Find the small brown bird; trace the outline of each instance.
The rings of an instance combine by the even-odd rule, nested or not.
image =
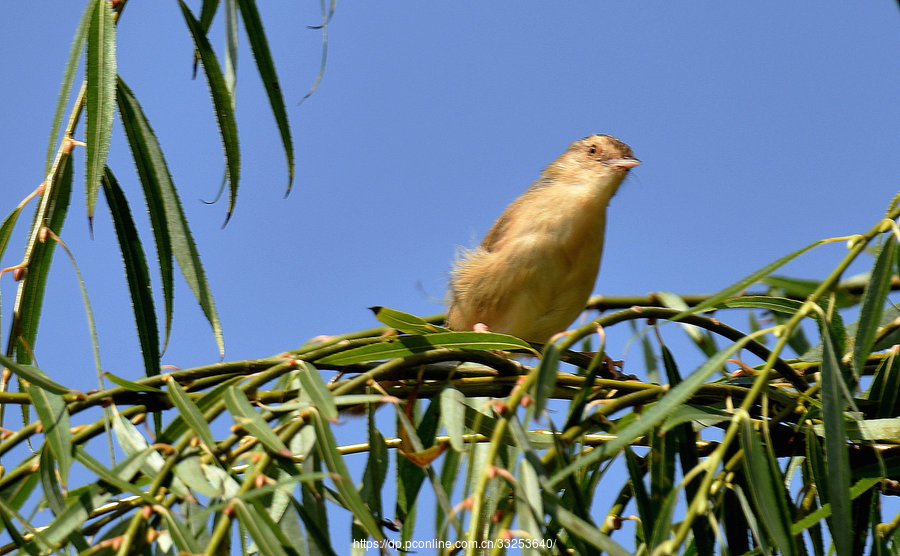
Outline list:
[[[547,167],[536,182],[522,195],[507,207],[485,236],[480,246],[465,253],[456,263],[451,280],[447,327],[456,330],[469,330],[487,327],[490,331],[510,334],[532,342],[545,343],[554,335],[566,329],[582,311],[593,289],[600,263],[604,240],[607,205],[630,169],[640,164],[629,147],[617,138],[607,135],[594,135],[572,143],[565,153]]]

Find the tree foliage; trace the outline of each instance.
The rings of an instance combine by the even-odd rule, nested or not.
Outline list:
[[[221,326],[201,262],[160,144],[136,95],[116,72],[116,25],[125,1],[89,0],[77,29],[54,117],[44,183],[0,224],[0,255],[5,253],[21,211],[31,202],[36,206],[20,263],[3,270],[19,280],[9,337],[0,360],[4,370],[0,404],[21,406],[25,421],[13,429],[6,411],[0,450],[0,514],[8,539],[0,553],[75,550],[84,553],[201,553],[328,554],[345,552],[352,541],[389,541],[401,547],[425,534],[469,554],[523,550],[528,553],[760,554],[896,554],[900,515],[882,515],[884,501],[898,493],[900,418],[900,313],[888,296],[898,286],[900,194],[856,236],[823,239],[775,261],[712,296],[655,295],[635,298],[596,298],[589,306],[598,316],[549,345],[536,345],[502,334],[449,331],[439,316],[421,318],[383,307],[372,308],[382,327],[309,342],[299,349],[273,356],[160,373],[159,354],[171,333],[174,268],[183,274],[223,349]],[[109,385],[87,394],[67,389],[61,373],[33,365],[46,279],[72,199],[72,156],[83,156],[73,136],[84,115],[87,214],[101,198],[109,205],[125,268],[145,368],[139,381],[98,372]],[[234,34],[229,33],[223,61],[215,55],[206,33],[220,8],[228,22],[242,21],[284,148],[290,181],[293,177],[293,147],[283,97],[255,1],[205,1],[198,16],[178,2],[210,90],[225,159],[231,217],[239,185],[240,151],[234,116]],[[148,256],[131,216],[133,209],[106,160],[115,115],[123,126],[152,226],[164,304],[157,308],[150,293]],[[646,382],[621,375],[603,354],[604,330],[629,326],[636,330],[647,360]],[[780,267],[821,244],[846,241],[847,252],[827,275],[813,281],[778,276]],[[670,349],[656,331],[677,322],[705,357],[695,369],[684,369],[678,361],[693,358]],[[344,444],[340,422],[353,413],[364,416],[368,438],[364,444]],[[842,280],[847,267],[868,253],[874,255],[866,277]],[[80,59],[86,60],[86,76],[70,112],[66,110]],[[327,524],[338,512],[352,515],[352,532],[333,531]],[[434,506],[435,525],[421,523],[416,508]],[[392,416],[392,431],[373,417],[379,405]],[[577,350],[599,340],[594,355]]]

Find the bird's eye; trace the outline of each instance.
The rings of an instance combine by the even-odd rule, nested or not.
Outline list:
[[[595,145],[591,145],[589,148],[589,153],[592,155],[596,154],[597,150],[597,148]]]

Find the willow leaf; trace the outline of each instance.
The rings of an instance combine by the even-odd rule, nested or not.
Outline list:
[[[122,79],[118,83],[120,112],[145,195],[157,245],[166,309],[166,344],[168,340],[171,325],[172,287],[171,259],[173,255],[212,328],[221,355],[225,354],[221,325],[196,246],[159,143],[137,100]]]
[[[865,289],[865,293],[862,301],[853,351],[853,369],[856,377],[861,376],[866,360],[872,349],[880,322],[885,302],[891,287],[891,278],[893,274],[893,260],[897,244],[893,234],[889,234],[881,249],[870,275],[870,279]]]
[[[106,0],[95,0],[87,39],[86,122],[86,184],[88,217],[92,220],[102,174],[109,150],[115,104],[116,64],[116,48],[115,23],[110,5]]]
[[[238,5],[247,34],[251,49],[277,125],[285,153],[288,169],[288,183],[286,195],[290,193],[293,182],[295,165],[293,147],[288,118],[282,93],[276,71],[255,0],[238,0]]]
[[[10,334],[11,342],[16,348],[16,360],[25,363],[31,362],[31,352],[35,347],[35,343],[45,290],[46,282],[56,245],[56,241],[34,242],[26,274],[20,284],[20,293],[15,310],[15,315]],[[64,156],[52,186],[45,190],[47,208],[44,219],[50,229],[59,237],[70,204],[73,174],[71,156]],[[32,226],[40,225],[35,221]],[[35,217],[41,211],[39,207]]]
[[[59,132],[71,92],[75,75],[84,46],[91,19],[96,7],[88,2],[77,27],[70,49],[69,55],[64,70],[62,83],[58,95],[57,102],[52,121],[50,135],[48,141],[45,174],[50,172],[53,160],[59,147]]]
[[[673,411],[684,403],[700,388],[711,375],[720,369],[733,354],[741,350],[753,338],[746,336],[721,350],[680,383],[674,387],[657,402],[643,412],[640,419],[636,420],[619,430],[616,437],[566,466],[551,477],[550,484],[557,485],[570,475],[611,457],[633,441],[649,432],[652,428],[663,422]]]
[[[851,513],[850,482],[851,474],[844,418],[844,411],[847,405],[844,395],[844,387],[842,375],[829,330],[825,328],[823,332],[822,391],[822,410],[825,428],[825,454],[827,473],[827,489],[833,517],[829,524],[836,549],[838,554],[850,554],[852,550]]]
[[[160,364],[160,353],[158,324],[151,289],[149,272],[144,251],[125,196],[111,170],[107,166],[102,181],[104,193],[111,212],[118,242],[122,256],[144,363],[145,375],[150,376],[159,374]]]
[[[203,66],[209,87],[224,148],[229,185],[230,197],[225,224],[230,219],[236,200],[239,180],[240,164],[240,154],[234,112],[233,98],[228,89],[218,61],[206,35],[199,22],[182,0],[178,1]]]
[[[766,265],[761,268],[722,290],[695,306],[678,314],[670,320],[676,321],[690,314],[696,314],[712,308],[720,304],[728,298],[749,286],[756,283],[782,266],[806,252],[824,243],[824,240],[820,240],[780,258],[773,262]]]

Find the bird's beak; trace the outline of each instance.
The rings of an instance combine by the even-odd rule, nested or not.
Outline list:
[[[615,168],[624,170],[628,170],[632,168],[641,164],[641,161],[635,158],[631,157],[627,157],[625,158],[620,158],[607,160],[606,163],[607,165]]]

